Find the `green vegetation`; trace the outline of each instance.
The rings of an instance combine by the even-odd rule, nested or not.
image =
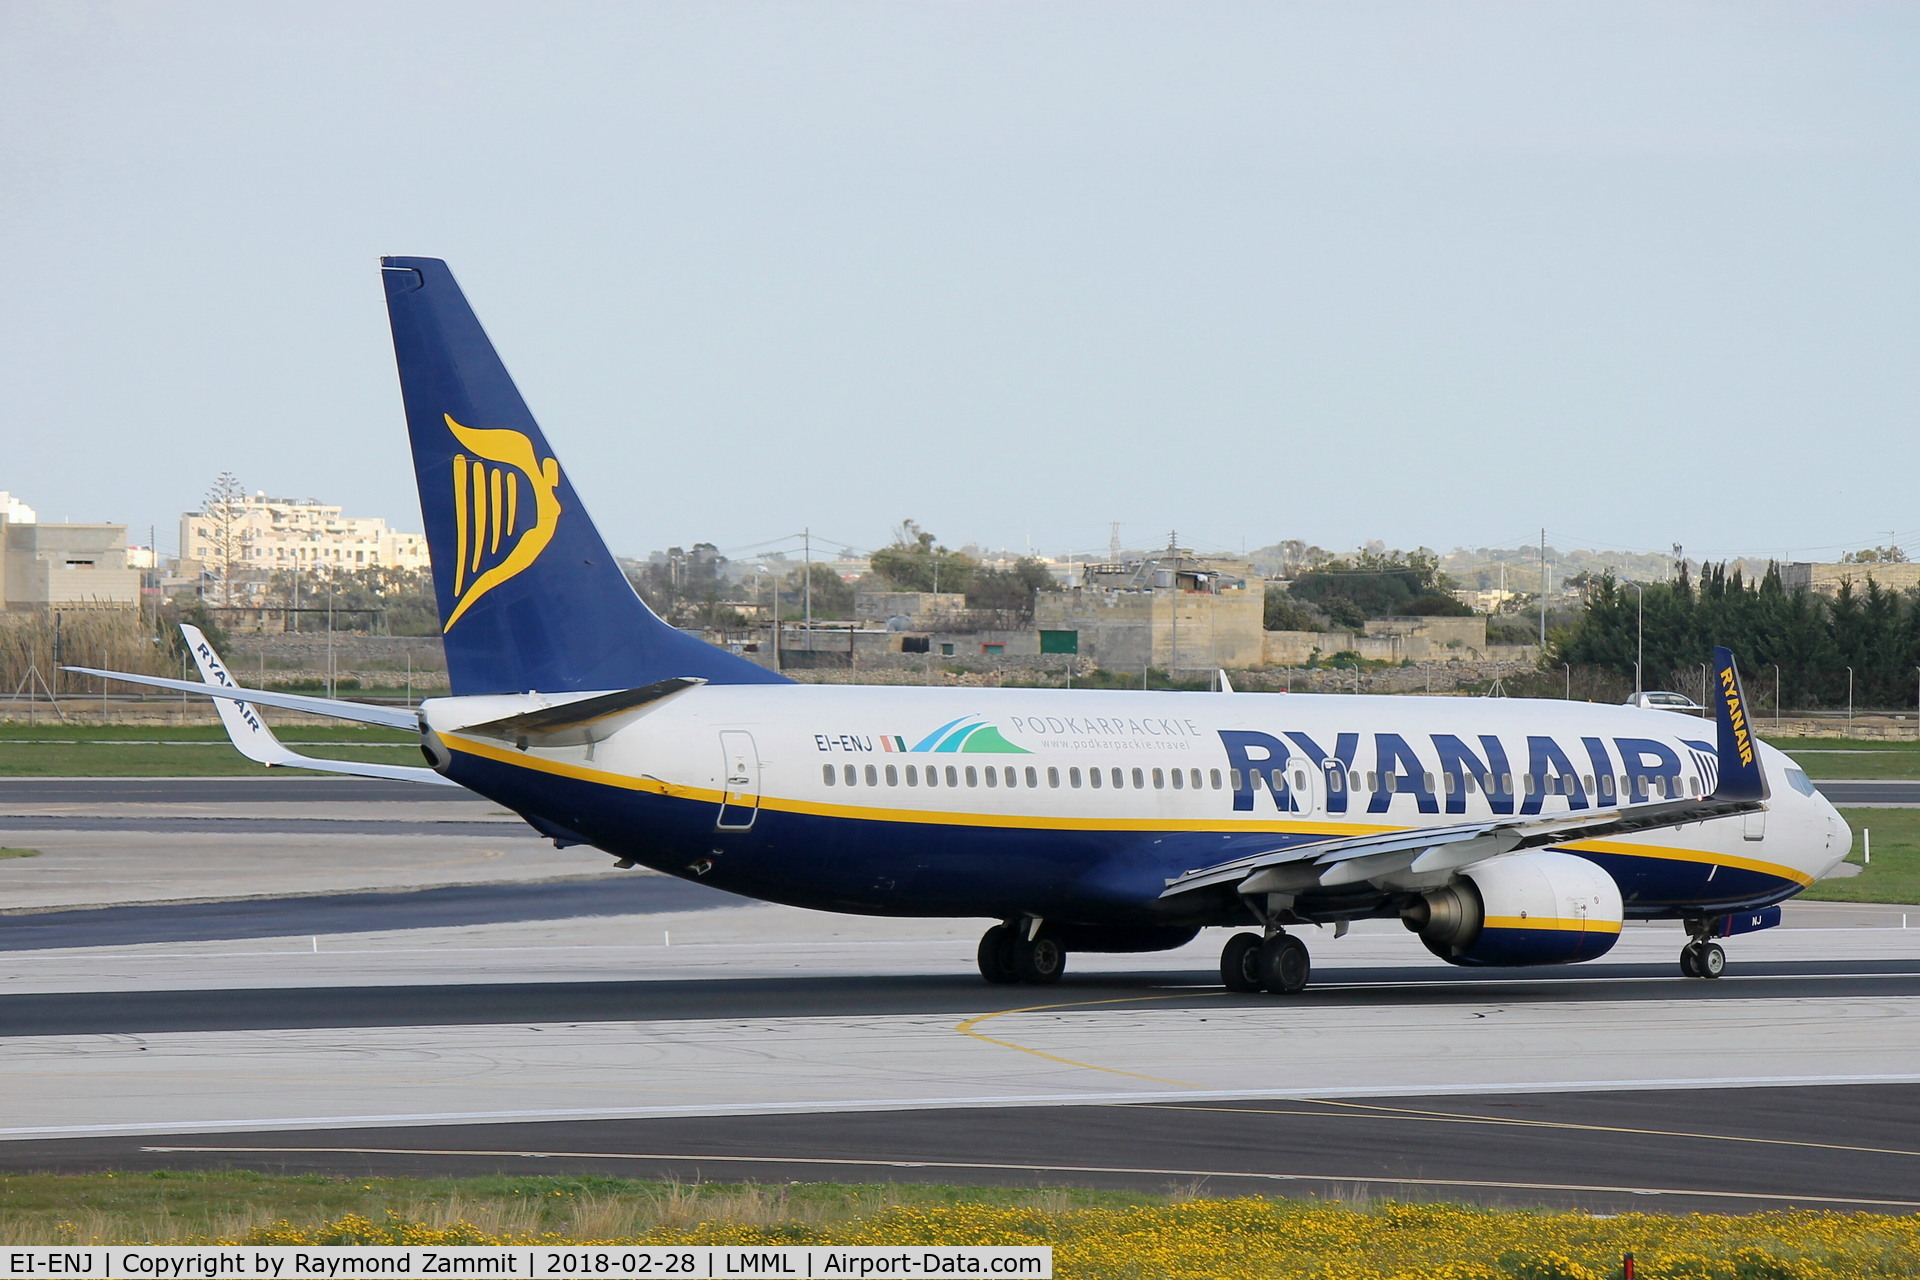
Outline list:
[[[1715,643],[1733,647],[1742,668],[1746,689],[1756,709],[1770,715],[1775,707],[1776,664],[1780,704],[1787,708],[1844,707],[1851,700],[1856,707],[1913,707],[1920,664],[1920,596],[1888,591],[1863,576],[1857,590],[1850,582],[1832,599],[1810,592],[1785,590],[1775,569],[1756,583],[1744,582],[1741,573],[1709,564],[1695,583],[1684,571],[1675,582],[1644,586],[1645,687],[1699,693],[1702,664],[1709,662]],[[1562,663],[1597,668],[1631,680],[1641,631],[1641,592],[1606,576],[1591,588],[1586,611],[1557,637],[1545,667]]]
[[[77,725],[45,722],[32,724],[0,721],[0,776],[93,776],[97,777],[254,776],[270,772],[238,755],[219,726]],[[418,742],[412,735],[396,730],[354,726],[290,726],[277,731],[288,745],[320,744],[316,753],[338,758],[386,763],[419,763]],[[289,775],[311,771],[275,770],[277,774]]]
[[[1811,779],[1864,779],[1877,780],[1920,779],[1920,743],[1836,738],[1780,738],[1766,740],[1799,763]]]
[[[1840,811],[1854,832],[1853,848],[1847,861],[1863,867],[1856,877],[1821,881],[1799,896],[1807,900],[1920,904],[1920,809],[1853,808]],[[1863,831],[1872,832],[1872,862],[1866,864]]]
[[[1365,550],[1348,559],[1330,559],[1296,576],[1287,594],[1291,601],[1319,611],[1340,628],[1357,630],[1370,618],[1412,615],[1470,616],[1473,611],[1449,595],[1453,585],[1439,569],[1438,556],[1424,548],[1410,552],[1377,553]],[[1281,606],[1271,600],[1266,608],[1270,616],[1281,612]]]
[[[317,1175],[273,1176],[244,1171],[197,1172],[0,1176],[0,1238],[9,1243],[163,1243],[195,1237],[237,1238],[279,1222],[313,1227],[352,1214],[380,1220],[391,1211],[410,1221],[439,1225],[465,1221],[487,1234],[554,1232],[570,1238],[606,1238],[717,1221],[763,1228],[788,1223],[830,1227],[900,1206],[976,1205],[1058,1212],[1077,1209],[1114,1209],[1167,1204],[1170,1197],[1111,1191],[872,1184],[806,1183],[766,1187],[750,1184],[684,1183],[599,1177],[487,1177],[460,1179],[337,1178]]]

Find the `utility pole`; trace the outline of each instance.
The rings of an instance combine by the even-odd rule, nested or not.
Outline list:
[[[1541,573],[1539,631],[1539,644],[1544,652],[1546,640],[1547,618],[1548,573],[1546,555],[1545,531],[1543,526],[1540,532],[1540,567]]]
[[[811,606],[811,572],[810,527],[803,530],[805,573],[804,589],[805,631],[807,638],[807,648],[810,653],[813,648],[813,624]]]

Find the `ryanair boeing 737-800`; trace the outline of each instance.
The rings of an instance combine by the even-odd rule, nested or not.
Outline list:
[[[382,270],[444,636],[452,695],[406,709],[240,688],[199,633],[188,631],[205,683],[69,668],[214,697],[238,749],[264,763],[465,787],[511,809],[558,844],[591,844],[620,860],[760,899],[844,913],[997,919],[979,944],[979,970],[992,983],[1057,981],[1071,952],[1168,950],[1210,927],[1242,927],[1224,943],[1222,978],[1235,991],[1298,992],[1310,968],[1295,927],[1397,917],[1441,960],[1468,966],[1563,964],[1605,955],[1627,919],[1684,921],[1683,972],[1712,979],[1726,964],[1716,939],[1778,924],[1781,903],[1845,860],[1852,834],[1792,760],[1753,738],[1732,653],[1715,650],[1714,721],[1631,707],[1510,699],[805,686],[667,626],[633,592],[443,261],[395,257]],[[430,768],[310,759],[280,745],[253,707],[287,708],[417,732]]]

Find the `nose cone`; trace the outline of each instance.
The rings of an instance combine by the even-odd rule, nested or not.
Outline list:
[[[1820,794],[1818,801],[1828,834],[1826,852],[1830,860],[1820,874],[1824,877],[1848,858],[1853,845],[1854,835],[1849,825],[1825,796]]]

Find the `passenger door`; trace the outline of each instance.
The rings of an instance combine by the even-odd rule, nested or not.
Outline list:
[[[724,830],[745,830],[752,826],[757,815],[760,795],[760,768],[753,736],[748,731],[730,730],[719,733],[723,757],[723,796],[715,826]]]

